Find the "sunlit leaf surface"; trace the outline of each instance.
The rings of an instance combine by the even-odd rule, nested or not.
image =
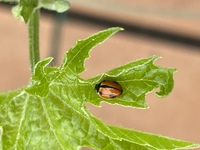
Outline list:
[[[43,8],[54,11],[61,13],[66,11],[70,8],[70,4],[68,0],[0,0],[0,2],[7,2],[17,4],[19,4],[14,7],[13,8],[12,13],[13,13],[15,17],[22,19],[27,23],[29,20],[31,16],[37,8],[38,9]]]
[[[51,62],[52,58],[47,58],[41,61],[35,66],[35,70],[29,85],[16,91],[0,94],[0,124],[3,129],[3,137],[2,135],[3,147],[5,150],[14,149],[19,150],[23,149],[54,150],[76,150],[82,147],[90,147],[99,150],[121,150],[170,149],[191,149],[200,146],[190,142],[182,141],[142,132],[111,126],[104,123],[93,116],[87,109],[85,105],[87,101],[98,106],[102,102],[140,108],[147,108],[145,95],[154,89],[159,88],[158,96],[167,96],[173,88],[173,74],[176,69],[164,68],[154,65],[154,61],[160,57],[154,56],[148,58],[142,59],[129,63],[97,76],[89,79],[83,79],[78,75],[85,70],[84,65],[85,59],[89,57],[89,53],[93,47],[102,42],[121,29],[116,27],[105,30],[91,36],[83,40],[79,40],[65,55],[61,67],[50,67],[47,65]],[[109,80],[116,81],[123,87],[123,93],[117,98],[111,100],[101,98],[94,90],[96,84],[103,80]],[[2,131],[0,127],[0,141],[1,139]]]

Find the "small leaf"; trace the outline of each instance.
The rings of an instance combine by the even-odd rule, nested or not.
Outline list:
[[[62,13],[60,12],[64,12],[66,11],[70,8],[70,4],[68,0],[41,0],[39,1],[39,5],[40,9],[42,7],[46,9],[52,10]]]
[[[119,31],[124,29],[118,27],[114,27],[116,28],[111,28],[107,30],[102,31],[87,38],[83,40],[79,40],[74,47],[71,48],[66,54],[62,65],[62,69],[66,69],[64,70],[70,69],[74,74],[78,74],[84,71],[85,70],[84,65],[84,61],[89,57],[89,53],[93,47],[94,48],[97,44],[100,44],[106,40],[106,39],[114,34]]]
[[[25,22],[27,23],[31,15],[33,14],[35,8],[36,9],[38,6],[38,0],[20,0],[20,7],[22,7],[21,12],[20,13],[22,17],[23,17]]]
[[[14,16],[15,17],[21,20],[22,21],[24,21],[23,17],[21,15],[22,7],[19,5],[17,5],[12,8],[12,13]]]
[[[70,8],[70,4],[68,0],[0,0],[1,3],[1,1],[6,2],[14,2],[19,3],[19,4],[13,7],[12,12],[13,13],[15,17],[20,18],[20,19],[23,18],[23,20],[27,23],[29,20],[31,16],[37,8],[38,9],[43,8],[59,12],[59,13],[67,11]]]

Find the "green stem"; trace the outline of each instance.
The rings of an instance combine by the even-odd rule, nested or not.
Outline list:
[[[40,60],[39,49],[39,9],[36,9],[34,13],[31,16],[28,24],[29,38],[29,55],[31,71],[33,74],[34,68],[34,67],[39,60]]]

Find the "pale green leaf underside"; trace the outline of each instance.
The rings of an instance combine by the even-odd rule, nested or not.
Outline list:
[[[41,0],[39,1],[39,5],[40,9],[42,7],[46,9],[52,10],[62,13],[60,12],[64,12],[66,11],[70,8],[70,4],[68,0]]]
[[[182,149],[198,147],[200,146],[190,142],[186,142],[132,130],[115,127],[105,124],[91,115],[85,106],[86,101],[98,106],[102,102],[127,106],[144,108],[146,107],[145,98],[146,94],[156,88],[161,88],[157,95],[162,96],[169,94],[173,87],[173,77],[174,69],[161,68],[152,64],[158,57],[156,56],[132,62],[103,74],[87,80],[79,77],[80,73],[85,70],[84,65],[84,61],[89,55],[91,48],[100,43],[121,29],[122,28],[110,28],[78,42],[65,56],[61,67],[47,67],[53,58],[48,58],[41,61],[36,65],[34,74],[31,83],[26,87],[14,92],[4,93],[0,94],[0,124],[3,128],[3,149],[14,149],[63,150],[76,150],[83,146],[101,150],[109,150],[114,149],[118,150],[153,149]],[[124,90],[123,94],[119,98],[112,100],[101,99],[94,91],[94,85],[104,79],[108,79],[117,80],[122,86]]]
[[[49,10],[56,11],[60,13],[67,11],[70,7],[70,4],[68,0],[30,0],[0,0],[1,3],[1,1],[6,2],[13,2],[20,3],[14,7],[13,8],[12,12],[15,17],[22,19],[27,23],[29,20],[29,19],[35,10],[36,9],[44,8]]]

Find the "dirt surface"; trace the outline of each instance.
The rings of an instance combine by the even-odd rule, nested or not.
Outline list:
[[[101,108],[97,108],[89,104],[88,105],[88,109],[96,116],[107,123],[154,133],[169,136],[175,138],[196,142],[200,143],[200,119],[199,115],[200,97],[199,93],[200,85],[200,49],[198,48],[152,39],[137,35],[130,35],[128,36],[120,32],[103,44],[98,46],[92,51],[90,60],[89,58],[86,63],[87,71],[82,74],[82,77],[87,78],[133,60],[154,55],[159,55],[163,57],[157,61],[156,64],[168,67],[174,67],[178,69],[177,73],[175,75],[175,87],[172,93],[167,98],[157,98],[153,92],[146,97],[150,108],[146,110],[143,110],[131,108],[126,108],[119,106],[113,106],[103,103]],[[0,6],[0,66],[1,70],[0,75],[0,91],[7,91],[17,89],[25,85],[29,82],[30,74],[28,55],[28,39],[26,25],[13,17],[9,9]],[[58,64],[61,62],[63,54],[74,44],[77,39],[82,39],[104,28],[97,26],[93,26],[89,24],[70,19],[63,24],[62,35],[60,43],[59,60]],[[51,35],[54,24],[53,18],[42,14],[41,21],[40,35],[41,53],[41,58],[49,57],[49,52],[51,40]],[[191,25],[191,21],[187,23]]]

